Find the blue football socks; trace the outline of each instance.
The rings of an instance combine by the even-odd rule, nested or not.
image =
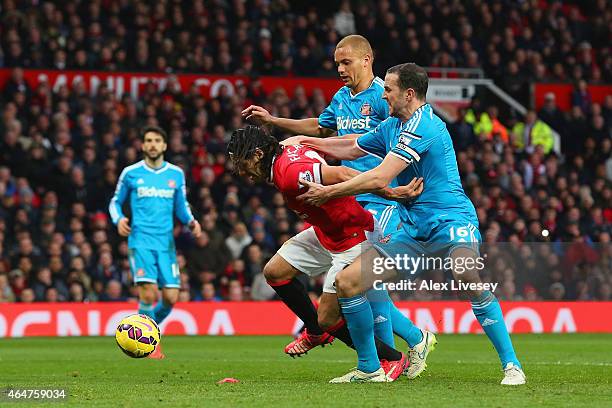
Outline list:
[[[371,289],[366,294],[372,311],[374,324],[374,335],[391,347],[395,348],[395,341],[393,331],[393,327],[390,312],[391,299],[390,299],[386,290],[377,290]]]
[[[158,325],[161,324],[164,319],[169,315],[172,310],[172,306],[171,304],[167,304],[162,300],[160,300],[157,304],[154,310],[154,319],[157,323]]]
[[[377,354],[374,338],[374,320],[372,314],[372,310],[368,301],[364,294],[352,297],[338,299],[348,327],[352,339],[358,355],[358,369],[364,372],[370,373],[380,369],[380,363]]]
[[[514,363],[516,366],[521,367],[516,355],[506,326],[504,320],[501,308],[497,299],[493,293],[489,291],[485,291],[479,297],[471,299],[472,308],[475,316],[498,353],[503,368],[510,362]]]
[[[142,301],[139,301],[139,305],[138,312],[139,314],[143,314],[155,320],[154,314],[155,316],[153,305]]]

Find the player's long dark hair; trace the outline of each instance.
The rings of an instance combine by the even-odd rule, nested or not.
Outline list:
[[[227,153],[235,164],[244,160],[248,160],[255,152],[259,148],[264,154],[261,160],[261,164],[264,174],[270,174],[273,158],[282,152],[282,148],[277,139],[270,134],[265,128],[260,126],[249,125],[244,128],[237,129],[233,132],[227,147]]]

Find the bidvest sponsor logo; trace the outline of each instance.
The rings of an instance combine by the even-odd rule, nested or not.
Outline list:
[[[337,130],[360,129],[370,129],[370,117],[368,116],[365,118],[358,119],[354,118],[353,119],[341,116],[336,118],[337,124]]]
[[[173,198],[175,189],[159,189],[155,187],[138,187],[137,192],[137,196],[140,198],[146,197],[153,198]]]

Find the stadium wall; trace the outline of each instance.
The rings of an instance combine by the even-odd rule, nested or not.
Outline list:
[[[163,334],[176,335],[289,335],[301,328],[301,322],[280,302],[191,302],[178,304],[162,326]],[[137,303],[47,303],[17,304],[7,303],[0,307],[0,337],[49,336],[90,336],[113,335],[117,325],[124,316],[137,312]],[[506,323],[512,333],[584,333],[589,332],[612,333],[612,320],[608,318],[612,313],[612,302],[502,302]],[[481,333],[468,302],[442,302],[398,302],[398,307],[415,321],[418,326],[440,333]]]
[[[536,110],[540,110],[544,104],[544,99],[546,94],[551,93],[555,94],[555,101],[557,106],[564,111],[569,111],[572,106],[572,93],[574,90],[574,86],[570,84],[558,83],[533,83],[532,104]],[[606,96],[612,94],[612,85],[589,85],[588,90],[591,95],[593,103],[603,104]]]

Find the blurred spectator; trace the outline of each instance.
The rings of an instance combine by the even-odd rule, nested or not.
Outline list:
[[[234,259],[238,258],[241,254],[244,248],[251,243],[253,239],[249,234],[245,224],[239,221],[234,227],[230,236],[225,240],[225,244],[229,249],[233,258]]]
[[[253,278],[251,286],[251,296],[252,300],[261,301],[272,300],[276,295],[276,293],[272,287],[267,283],[266,279],[262,273],[257,273]]]
[[[8,277],[8,276],[4,274],[0,274],[0,303],[9,302],[14,302],[15,300],[15,296],[9,284]]]
[[[66,299],[68,291],[64,283],[60,278],[54,279],[50,268],[46,267],[41,267],[37,272],[33,282],[31,286],[34,291],[35,297],[37,301],[44,301],[48,295],[47,291],[54,288],[55,292],[51,292],[51,297],[59,299]]]
[[[219,271],[223,269],[227,262],[223,254],[216,248],[212,247],[207,231],[202,231],[200,237],[195,240],[195,244],[187,255],[188,267],[191,276],[196,276],[205,271]]]
[[[230,301],[240,301],[244,300],[244,297],[242,285],[240,281],[236,280],[231,280],[229,283],[228,287],[228,291],[227,300]]]
[[[471,124],[467,123],[465,119],[466,111],[463,107],[458,112],[457,120],[450,125],[448,130],[452,137],[454,146],[456,151],[461,152],[467,149],[467,148],[476,144],[477,139]]]
[[[550,297],[550,299],[556,301],[560,301],[564,300],[565,296],[565,288],[563,284],[559,282],[554,282],[550,287],[549,293]]]
[[[216,293],[215,287],[213,283],[207,282],[209,283],[203,283],[201,287],[200,293],[196,296],[194,300],[199,301],[217,302],[222,300]]]
[[[552,128],[562,135],[566,132],[566,121],[565,116],[561,110],[557,107],[555,94],[551,92],[545,94],[544,99],[544,103],[541,109],[538,113],[538,117]]]
[[[589,114],[591,111],[592,97],[588,89],[588,85],[586,81],[581,78],[576,85],[571,97],[572,101],[572,106],[580,108],[584,114]]]
[[[126,301],[127,299],[122,292],[122,286],[120,282],[116,280],[109,280],[106,284],[104,293],[101,295],[99,300],[102,301],[111,302]]]
[[[35,301],[35,295],[33,290],[29,288],[25,288],[21,293],[19,300],[22,303],[31,303]]]
[[[340,7],[338,11],[334,17],[334,27],[338,34],[342,37],[347,35],[356,33],[355,18],[351,10],[351,6],[349,0],[345,0],[341,2]]]
[[[524,150],[529,153],[533,152],[536,146],[541,146],[545,154],[549,154],[552,149],[554,144],[554,140],[552,132],[549,126],[538,118],[535,112],[530,110],[527,113],[525,117],[525,122],[520,122],[515,125],[512,130],[515,146],[519,149]]]

